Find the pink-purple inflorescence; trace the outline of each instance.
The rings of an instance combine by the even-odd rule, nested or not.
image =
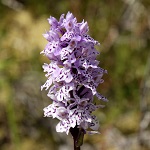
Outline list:
[[[56,132],[64,132],[69,133],[70,128],[74,128],[76,126],[85,130],[85,133],[98,133],[99,123],[96,118],[96,116],[92,115],[92,112],[99,108],[103,107],[103,105],[97,105],[92,101],[95,94],[99,100],[107,101],[107,99],[99,93],[98,93],[96,89],[99,84],[104,82],[103,81],[102,77],[104,73],[107,73],[107,70],[103,69],[98,66],[99,62],[96,60],[96,56],[100,53],[94,48],[95,45],[99,45],[99,43],[89,36],[87,33],[89,29],[87,22],[82,21],[81,23],[78,23],[76,18],[74,17],[72,13],[68,12],[66,16],[63,13],[60,17],[59,21],[53,17],[51,17],[48,19],[50,26],[50,30],[43,35],[47,39],[48,43],[45,48],[41,53],[47,56],[50,60],[50,64],[44,63],[43,68],[46,73],[47,80],[43,86],[41,86],[41,89],[45,88],[48,92],[47,96],[52,100],[52,103],[48,106],[44,108],[44,116],[56,118],[60,120],[56,127]]]

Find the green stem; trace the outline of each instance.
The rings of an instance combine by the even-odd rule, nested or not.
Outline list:
[[[83,140],[84,136],[85,133],[83,129],[79,128],[76,126],[75,128],[72,128],[71,127],[70,132],[73,138],[74,142],[74,150],[80,150],[80,146],[83,144]]]

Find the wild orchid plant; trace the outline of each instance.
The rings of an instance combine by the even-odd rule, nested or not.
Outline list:
[[[87,34],[89,30],[88,24],[84,20],[80,23],[78,23],[76,18],[74,17],[72,13],[68,12],[66,16],[63,13],[60,17],[59,22],[56,18],[52,17],[48,19],[50,26],[50,30],[45,33],[44,36],[47,39],[48,43],[45,48],[41,53],[47,56],[50,60],[49,64],[44,63],[43,68],[46,73],[47,80],[43,86],[41,86],[41,89],[45,88],[48,92],[47,96],[51,99],[52,103],[48,106],[44,108],[44,116],[47,117],[58,118],[59,122],[56,127],[56,132],[66,132],[66,134],[71,133],[73,137],[74,141],[74,149],[79,149],[82,144],[83,136],[87,133],[89,134],[98,133],[99,123],[95,115],[92,114],[92,112],[99,108],[103,108],[103,105],[96,105],[93,99],[95,94],[99,100],[107,101],[107,99],[96,91],[97,86],[105,81],[102,78],[103,74],[107,73],[107,70],[103,69],[98,66],[99,62],[95,59],[99,53],[95,48],[95,45],[100,45],[98,41],[96,41]]]

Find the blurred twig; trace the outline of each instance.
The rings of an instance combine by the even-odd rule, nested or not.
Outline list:
[[[7,114],[8,124],[10,131],[9,129],[10,138],[12,143],[11,143],[15,150],[19,150],[19,143],[20,143],[18,131],[18,126],[16,120],[16,115],[15,110],[14,99],[12,98],[13,92],[10,88],[9,94],[8,96],[8,100],[9,98],[8,103],[6,108]]]
[[[23,4],[19,2],[16,0],[1,0],[1,3],[6,6],[12,9],[17,11],[23,8]]]
[[[140,125],[140,131],[139,138],[141,145],[143,145],[149,148],[150,148],[150,142],[149,144],[150,138],[150,129],[149,131],[150,127],[150,52],[148,56],[147,64],[145,72],[145,76],[143,81],[142,90],[142,94],[140,103],[141,113],[142,113]]]
[[[106,51],[110,49],[121,35],[122,32],[125,31],[136,32],[135,30],[136,30],[138,25],[137,25],[139,20],[141,16],[142,15],[146,16],[147,19],[149,17],[149,13],[148,12],[143,5],[139,0],[123,0],[125,4],[123,8],[122,13],[120,16],[119,20],[116,25],[112,25],[108,31],[108,33],[103,43],[103,47],[105,50]],[[141,24],[140,28],[142,28],[138,31],[145,30],[145,28],[150,28],[145,26],[143,28]]]

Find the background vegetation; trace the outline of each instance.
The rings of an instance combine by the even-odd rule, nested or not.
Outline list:
[[[89,34],[101,43],[101,46],[96,48],[102,53],[99,58],[101,62],[100,66],[108,70],[108,75],[104,75],[105,83],[99,86],[99,91],[109,99],[105,108],[98,111],[96,113],[100,121],[101,126],[100,130],[102,134],[91,136],[85,136],[84,144],[81,149],[100,150],[146,150],[150,149],[150,131],[150,65],[150,1],[148,0],[68,0],[2,0],[0,2],[0,91],[0,150],[7,150],[68,150],[72,149],[72,140],[70,135],[56,133],[55,128],[57,121],[47,118],[43,118],[43,108],[49,104],[49,100],[46,96],[46,93],[40,91],[40,86],[44,83],[46,79],[41,67],[44,62],[49,60],[39,54],[43,49],[47,42],[41,35],[50,28],[47,19],[50,15],[57,18],[63,13],[70,11],[81,21],[84,19],[88,22],[90,29]]]

